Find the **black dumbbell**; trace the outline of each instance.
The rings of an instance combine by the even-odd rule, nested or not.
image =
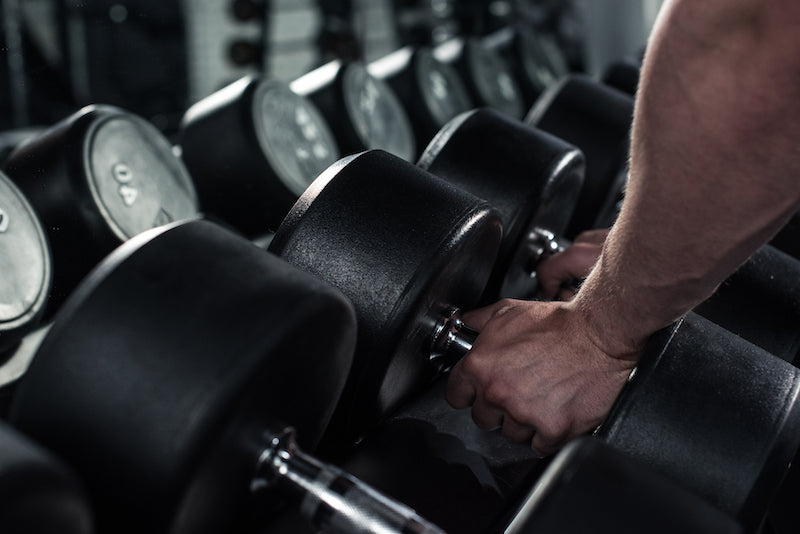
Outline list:
[[[340,293],[220,227],[202,220],[147,231],[116,250],[87,277],[60,311],[16,395],[9,418],[13,424],[59,454],[84,479],[96,508],[99,530],[106,532],[231,532],[253,527],[284,505],[296,499],[319,528],[341,533],[384,528],[388,532],[440,532],[407,508],[379,496],[349,476],[300,452],[284,422],[292,422],[305,446],[312,449],[325,427],[350,369],[355,329],[353,310]]]
[[[402,103],[410,119],[417,143],[418,154],[442,127],[453,118],[459,114],[473,108],[473,103],[463,82],[454,67],[435,58],[429,48],[416,48],[407,46],[369,64],[368,69],[373,76],[388,83]]]
[[[520,89],[509,66],[500,55],[486,47],[479,37],[458,37],[437,45],[433,50],[433,54],[436,59],[454,66],[464,82],[475,105],[481,107],[490,107],[516,118],[521,118],[526,108]]]
[[[0,363],[13,351],[24,336],[37,325],[44,312],[52,281],[52,272],[50,250],[41,224],[33,209],[19,190],[4,173],[0,173],[0,254],[2,269],[0,281]]]
[[[413,131],[407,113],[389,85],[371,75],[364,63],[334,60],[302,76],[290,84],[291,89],[298,94],[307,97],[319,108],[331,127],[343,154],[352,154],[368,149],[381,149],[407,160],[413,159],[417,152]]]
[[[486,36],[484,40],[485,46],[494,51],[506,60],[519,86],[526,107],[530,107],[543,92],[569,73],[568,67],[565,58],[552,38],[544,34],[536,32],[522,25],[511,27],[506,27]]]
[[[618,210],[615,205],[622,200],[627,174],[630,129],[633,107],[633,98],[586,77],[572,76],[543,95],[528,117],[530,122],[574,143],[585,151],[587,162],[586,179],[567,233],[570,237],[587,229],[612,225]],[[800,275],[800,263],[768,245],[760,250],[716,291],[714,296],[697,308],[697,312],[787,361],[796,361],[800,347],[800,292],[797,280]]]
[[[50,316],[85,274],[99,261],[119,244],[143,231],[173,221],[197,216],[197,202],[190,176],[162,134],[146,121],[119,109],[107,106],[91,106],[81,110],[19,146],[7,158],[3,168],[26,196],[43,223],[53,255],[53,287],[45,315]]]
[[[481,301],[484,305],[503,297],[531,298],[537,287],[535,272],[538,261],[559,249],[559,241],[570,219],[583,183],[584,159],[578,149],[562,140],[488,108],[483,108],[460,115],[443,128],[426,149],[418,163],[420,167],[487,201],[498,210],[503,226],[503,239],[496,264]]]
[[[568,444],[552,462],[520,506],[504,532],[508,534],[520,534],[533,532],[545,534],[595,532],[608,533],[629,532],[705,534],[719,533],[744,534],[744,528],[733,519],[697,496],[653,471],[645,464],[634,460],[595,439],[585,437]]]
[[[597,437],[685,487],[743,524],[748,532],[757,530],[800,445],[800,370],[698,315],[691,313],[683,321],[654,335],[646,348],[633,377],[622,391],[604,424],[594,433]]]
[[[4,423],[0,423],[0,526],[4,533],[13,534],[87,534],[91,532],[93,522],[90,507],[82,487],[70,470],[51,454]]]
[[[294,202],[318,175],[340,157],[338,145],[327,123],[317,108],[311,101],[292,92],[286,84],[275,80],[251,76],[242,79],[193,105],[186,113],[181,124],[179,139],[182,157],[195,182],[201,206],[205,213],[218,217],[249,237],[256,237],[275,230]]]
[[[460,328],[455,309],[470,309],[478,303],[494,264],[501,236],[500,218],[488,203],[384,151],[370,151],[343,159],[322,174],[292,208],[273,239],[269,250],[340,288],[355,304],[359,322],[355,364],[331,426],[333,446],[355,439],[437,375],[452,349],[436,345],[452,340],[458,353],[459,338],[450,338],[449,327]]]
[[[388,414],[433,374],[430,360],[451,364],[470,350],[474,335],[451,310],[478,296],[491,266],[489,246],[497,247],[497,216],[491,216],[487,205],[403,161],[381,152],[369,152],[343,160],[321,175],[289,213],[272,241],[271,249],[294,264],[340,288],[354,303],[360,325],[353,368],[334,419],[344,420],[351,432]],[[799,370],[709,322],[694,317],[677,328],[653,338],[634,378],[626,388],[598,434],[614,446],[627,447],[747,523],[755,518],[784,472],[800,441]]]
[[[616,206],[622,195],[627,179],[627,166],[630,147],[630,132],[633,115],[633,97],[581,75],[572,75],[565,78],[542,94],[525,119],[530,124],[563,139],[581,149],[586,159],[585,181],[571,221],[566,231],[566,238],[574,239],[580,232],[594,228],[611,226],[616,216]]]
[[[607,85],[631,95],[635,95],[638,89],[639,80],[641,68],[641,63],[632,59],[626,59],[612,62],[605,70],[602,75],[602,81]]]

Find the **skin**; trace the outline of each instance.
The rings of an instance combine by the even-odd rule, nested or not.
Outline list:
[[[795,54],[800,47],[800,3],[795,0],[667,0],[651,36],[636,103],[631,150],[631,172],[624,206],[604,245],[599,259],[575,298],[568,302],[529,302],[506,300],[465,315],[464,320],[481,332],[470,354],[452,369],[446,397],[454,408],[472,408],[473,419],[481,429],[499,429],[511,441],[528,442],[541,457],[555,452],[569,440],[594,428],[603,421],[652,333],[672,323],[714,292],[715,288],[783,225],[800,203],[800,68]]]

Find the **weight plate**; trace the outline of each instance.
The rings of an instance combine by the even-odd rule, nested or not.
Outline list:
[[[4,174],[0,173],[0,269],[3,273],[0,277],[0,351],[9,348],[34,326],[42,314],[51,283],[51,264],[49,248],[41,225],[32,208],[22,194]]]
[[[472,103],[468,93],[457,71],[448,64],[437,60],[429,50],[418,50],[416,54],[415,72],[424,104],[428,108],[438,127],[440,128],[457,115],[472,108]]]
[[[342,74],[342,92],[345,108],[354,128],[364,147],[371,149],[381,149],[410,161],[415,155],[414,137],[409,120],[403,107],[391,88],[385,83],[370,75],[366,67],[359,63],[351,63],[346,66]]]
[[[190,176],[173,152],[170,144],[158,130],[147,122],[129,114],[117,114],[99,118],[87,132],[84,146],[86,177],[90,190],[100,212],[111,229],[121,242],[149,229],[178,220],[194,217],[198,210],[195,192]]]
[[[472,39],[465,42],[465,49],[466,59],[479,100],[482,104],[496,109],[516,118],[521,118],[525,111],[520,89],[515,80],[508,65],[503,58],[496,53],[488,49],[478,40]]]
[[[253,114],[256,133],[265,155],[273,164],[274,169],[286,187],[296,195],[300,196],[315,178],[338,158],[338,149],[335,139],[324,118],[315,106],[308,100],[294,93],[284,84],[274,81],[269,81],[258,85],[253,96]]]

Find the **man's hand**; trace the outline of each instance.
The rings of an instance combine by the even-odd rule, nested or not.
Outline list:
[[[577,289],[574,285],[574,281],[583,281],[591,271],[600,255],[609,230],[604,229],[586,231],[578,235],[571,246],[541,262],[537,267],[537,278],[539,282],[538,297],[543,300],[558,300],[567,301],[574,297]]]
[[[503,436],[514,442],[531,442],[532,449],[540,456],[550,455],[574,437],[592,430],[603,421],[635,365],[639,349],[613,354],[603,349],[604,336],[595,335],[580,312],[568,304],[504,300],[496,304],[464,315],[464,322],[481,332],[471,352],[451,370],[447,388],[447,400],[455,408],[472,407],[472,415],[476,425],[485,430],[501,428]]]

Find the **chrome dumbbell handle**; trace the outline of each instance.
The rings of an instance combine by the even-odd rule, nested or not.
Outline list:
[[[286,491],[301,496],[300,511],[318,530],[331,534],[373,533],[400,534],[445,534],[442,530],[418,515],[413,509],[386,496],[349,474],[336,467],[322,462],[300,451],[295,444],[293,429],[288,428],[276,434],[265,436],[268,442],[259,459],[256,474],[251,485],[252,491],[279,486]]]

